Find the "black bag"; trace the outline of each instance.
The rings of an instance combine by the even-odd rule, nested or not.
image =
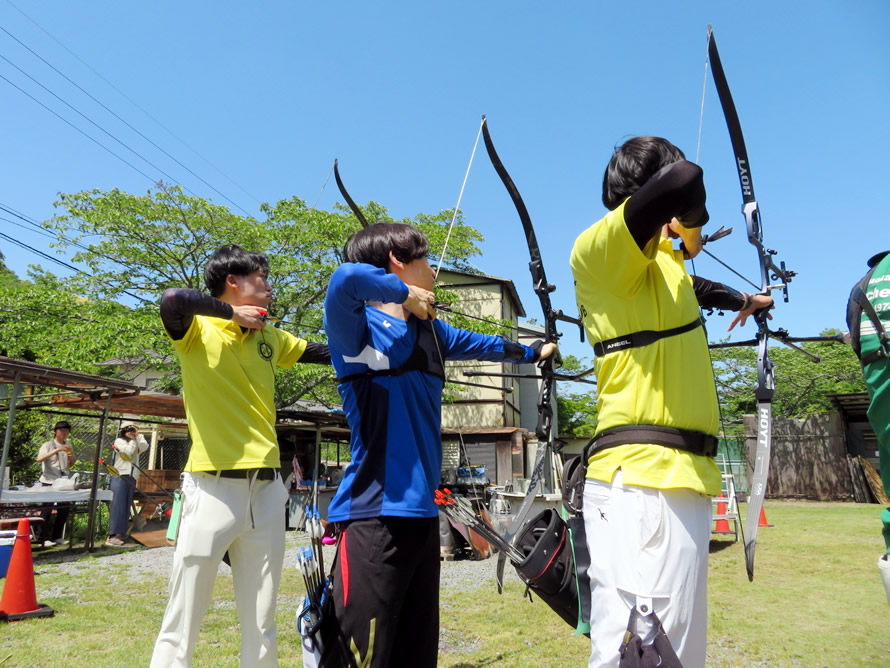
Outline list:
[[[583,456],[575,456],[566,461],[563,468],[563,474],[562,495],[563,503],[570,513],[577,516],[583,516],[583,491],[586,478],[586,474],[587,466]]]
[[[619,668],[683,668],[664,630],[661,622],[653,610],[650,616],[656,627],[656,634],[651,644],[643,646],[641,637],[632,631],[634,620],[639,614],[634,606],[631,612],[627,630],[623,641],[619,649],[620,659]]]
[[[514,565],[521,580],[573,628],[577,627],[579,615],[579,602],[575,572],[575,562],[568,528],[556,509],[547,508],[526,523],[518,536],[516,547],[527,557],[521,562]]]

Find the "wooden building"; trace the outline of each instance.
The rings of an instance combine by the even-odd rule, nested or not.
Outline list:
[[[443,465],[443,480],[446,484],[458,478],[456,468],[464,466],[485,467],[485,473],[475,476],[492,484],[519,487],[530,477],[537,445],[535,430],[537,419],[537,403],[540,381],[532,378],[523,379],[482,375],[465,376],[463,372],[537,375],[537,366],[495,362],[450,362],[446,364],[446,378],[476,383],[483,387],[470,387],[452,384],[447,385],[442,407]],[[518,323],[526,315],[512,280],[489,276],[442,269],[437,286],[459,296],[454,308],[469,316],[504,322],[509,328],[504,335],[511,340],[526,344],[543,337],[543,329],[538,326]],[[544,479],[547,491],[553,489],[553,476],[549,469]],[[447,322],[455,319],[444,312],[439,315]],[[558,431],[554,396],[554,432]]]

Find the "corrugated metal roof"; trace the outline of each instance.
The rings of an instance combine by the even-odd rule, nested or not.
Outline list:
[[[858,420],[867,420],[867,411],[869,404],[869,395],[865,392],[859,393],[837,394],[827,396],[835,406],[847,420],[853,419]]]
[[[153,392],[144,392],[137,394],[112,394],[110,412],[114,413],[160,417],[184,420],[186,417],[181,397],[168,394]],[[90,410],[103,411],[107,402],[107,396],[94,399],[89,396],[74,397],[70,396],[52,398],[51,405],[58,408]]]
[[[140,388],[130,382],[88,374],[6,357],[0,357],[0,383],[12,383],[18,380],[21,384],[53,387],[61,389],[82,392],[100,392],[112,390],[120,392],[138,392]]]
[[[44,407],[51,407],[77,410],[104,411],[111,397],[110,412],[114,414],[122,414],[169,418],[179,420],[186,420],[182,397],[165,393],[145,391],[130,382],[82,373],[10,358],[0,357],[0,383],[11,383],[18,380],[21,384],[57,388],[61,393],[54,395],[45,395],[41,400],[29,400],[27,396],[21,397],[17,409]],[[336,440],[348,438],[349,430],[342,410],[330,409],[319,403],[310,401],[300,401],[277,411],[278,423],[303,423],[303,425],[321,426],[326,436]]]

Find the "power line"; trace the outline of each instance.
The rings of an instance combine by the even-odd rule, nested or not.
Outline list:
[[[150,176],[97,140],[75,125],[39,100],[0,73],[0,79],[2,79],[38,104],[94,143],[140,174],[153,183],[157,183],[156,179]]]
[[[51,233],[41,229],[37,230],[32,229],[34,224],[30,227],[17,222],[6,218],[0,217],[0,220],[3,220],[23,229],[36,232],[50,238],[54,238],[56,236]],[[1,206],[0,205],[0,210],[9,212]]]
[[[211,161],[184,140],[153,115],[111,82],[58,39],[17,6],[10,0],[6,0],[10,5],[66,51],[129,102],[169,134],[209,165],[230,182],[256,202],[260,204],[260,200],[224,172]]]
[[[14,209],[8,205],[0,203],[0,210],[3,210],[25,221],[41,230],[43,230],[42,226],[35,219],[28,216]]]
[[[77,267],[41,251],[21,241],[0,232],[0,237],[19,247],[75,272],[89,277],[92,275]],[[121,290],[121,293],[131,297],[145,304],[153,304],[153,302],[126,290]],[[0,216],[1,220],[15,224],[15,222]]]
[[[241,207],[212,185],[181,162],[99,100],[20,40],[0,25],[1,30],[71,84],[145,140],[216,193],[232,205],[249,216],[248,212]]]
[[[0,236],[13,244],[31,252],[48,260],[56,263],[73,271],[81,273],[86,273],[76,267],[49,255],[28,245],[21,241],[0,232]],[[0,216],[0,220],[4,220],[8,222],[14,222],[4,218]]]
[[[0,59],[5,61],[33,82],[39,86],[66,106],[122,146],[141,159],[153,168],[168,178],[169,182],[176,183],[176,179],[124,142],[90,118],[85,114],[44,85],[0,53]],[[192,191],[184,186],[182,187],[193,195],[198,196]],[[148,177],[154,182],[157,182],[154,178]]]
[[[58,238],[68,244],[90,252],[95,252],[94,250],[59,233],[53,233],[48,231],[38,222],[34,219],[0,202],[0,210],[12,215],[29,224],[36,231],[45,236],[52,238]],[[2,219],[25,229],[29,229],[19,223],[4,218]],[[112,259],[102,255],[97,253],[99,255],[108,259]]]
[[[114,262],[115,258],[99,253],[95,249],[73,240],[59,233],[54,234],[47,231],[34,219],[13,209],[0,202],[0,210],[10,214],[26,222],[38,231],[43,234],[54,238],[58,238],[68,244],[94,254],[106,260]],[[26,248],[44,256],[53,261],[58,262],[85,275],[91,275],[86,272],[66,264],[57,259],[46,255],[28,246]],[[154,303],[124,290],[121,292],[145,303]],[[6,221],[26,229],[24,226],[16,222],[0,216],[0,220]]]

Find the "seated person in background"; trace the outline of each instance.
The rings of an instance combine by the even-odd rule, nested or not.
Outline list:
[[[55,423],[53,440],[46,442],[40,447],[36,460],[42,467],[42,473],[38,481],[44,486],[51,486],[56,479],[68,477],[70,468],[76,460],[71,444],[66,442],[71,430],[71,424],[65,420]],[[45,539],[44,547],[64,544],[62,536],[65,524],[69,514],[69,509],[58,507],[56,511],[55,521],[52,521],[52,510],[43,513],[44,521],[43,535]]]
[[[126,538],[130,508],[132,504],[139,471],[131,462],[138,461],[139,455],[148,449],[148,443],[133,423],[123,426],[113,445],[115,452],[114,467],[121,475],[112,477],[110,484],[114,496],[110,505],[109,535],[106,545],[113,547],[122,547]]]

